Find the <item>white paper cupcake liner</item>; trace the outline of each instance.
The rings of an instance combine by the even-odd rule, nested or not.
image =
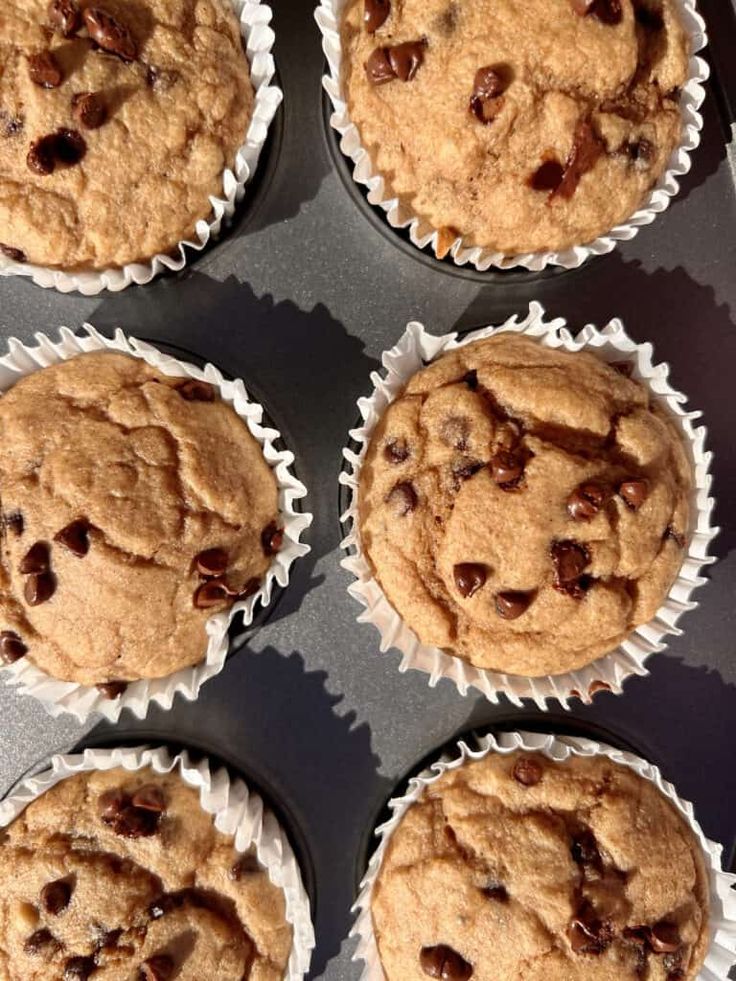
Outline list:
[[[118,292],[133,284],[146,285],[163,271],[180,272],[188,262],[187,249],[200,252],[212,241],[219,237],[223,224],[233,217],[237,204],[244,198],[246,186],[255,172],[261,152],[265,144],[269,127],[283,98],[281,89],[271,84],[276,69],[272,53],[275,36],[271,27],[272,9],[262,0],[230,0],[240,23],[241,34],[251,70],[251,80],[255,94],[253,113],[244,142],[237,150],[234,168],[223,171],[222,197],[211,196],[212,213],[208,218],[199,220],[195,227],[195,237],[178,243],[172,254],[160,253],[145,263],[132,263],[99,271],[66,272],[62,270],[14,261],[0,253],[0,276],[23,276],[31,278],[36,285],[66,293],[77,291],[90,297],[106,290]]]
[[[271,811],[266,808],[260,796],[248,788],[242,779],[231,779],[224,767],[212,772],[207,760],[194,764],[186,751],[173,758],[164,748],[137,747],[108,750],[87,749],[80,755],[54,755],[49,769],[22,782],[0,804],[0,829],[9,826],[30,803],[61,781],[75,774],[97,770],[104,771],[120,767],[132,772],[148,767],[160,775],[176,771],[185,784],[198,791],[202,809],[213,816],[217,830],[234,839],[234,848],[242,854],[254,846],[259,861],[267,870],[270,881],[285,894],[286,919],[293,929],[293,944],[285,977],[286,981],[300,981],[308,971],[315,940],[309,901],[298,864],[286,835]]]
[[[700,143],[703,120],[699,110],[705,98],[704,83],[710,75],[709,65],[695,54],[705,48],[708,42],[705,22],[698,12],[695,0],[675,0],[690,42],[689,79],[681,91],[682,133],[680,143],[672,152],[665,171],[650,193],[644,205],[627,220],[593,241],[564,250],[508,255],[485,248],[466,245],[459,236],[448,249],[443,243],[442,255],[447,254],[457,266],[471,265],[477,270],[524,268],[535,273],[549,266],[576,268],[591,256],[608,254],[621,242],[633,239],[642,226],[649,224],[669,206],[671,200],[679,191],[679,178],[689,172],[691,165],[690,155]],[[431,245],[434,255],[438,253],[440,232],[425,219],[413,213],[407,203],[394,196],[384,177],[375,169],[367,149],[362,145],[359,131],[350,118],[343,85],[340,23],[347,0],[322,0],[314,13],[322,35],[322,44],[329,71],[322,82],[334,109],[329,121],[340,136],[340,149],[352,161],[354,181],[366,188],[370,205],[381,206],[392,229],[407,229],[411,242],[421,250]]]
[[[482,759],[491,753],[509,754],[517,751],[540,752],[552,760],[563,762],[573,756],[605,756],[613,762],[630,768],[643,778],[652,782],[683,816],[702,848],[710,889],[710,946],[705,962],[698,976],[698,981],[726,981],[730,969],[736,961],[736,877],[722,870],[722,846],[706,838],[695,817],[692,804],[681,799],[672,784],[666,781],[657,767],[634,755],[588,739],[573,737],[521,732],[510,732],[459,742],[454,753],[445,755],[418,776],[411,779],[403,796],[393,798],[388,805],[393,816],[374,831],[379,843],[371,858],[353,910],[357,917],[350,936],[360,939],[353,960],[365,962],[360,981],[386,981],[374,933],[371,907],[373,891],[390,839],[409,808],[420,798],[426,787],[436,782],[445,772],[455,770],[468,762]]]
[[[380,651],[396,648],[402,655],[399,671],[414,669],[427,673],[432,688],[444,677],[452,681],[464,696],[474,687],[495,704],[503,693],[515,706],[530,698],[544,711],[550,699],[567,708],[570,697],[589,702],[597,690],[609,690],[620,695],[626,677],[649,674],[644,664],[650,655],[665,649],[664,637],[682,634],[676,624],[683,613],[698,606],[689,598],[694,589],[706,581],[701,574],[704,567],[715,560],[707,555],[710,542],[719,531],[710,524],[714,503],[710,495],[712,454],[705,450],[706,428],[693,425],[702,413],[685,410],[686,396],[674,390],[668,382],[669,365],[652,363],[652,344],[637,344],[629,338],[621,321],[615,318],[602,331],[589,324],[574,337],[561,317],[547,322],[542,305],[533,302],[524,320],[513,317],[498,327],[491,326],[460,336],[454,332],[439,337],[429,334],[420,323],[411,322],[395,347],[381,356],[386,376],[372,373],[373,393],[357,402],[363,425],[349,432],[352,444],[342,450],[346,465],[338,480],[349,490],[350,502],[341,519],[348,528],[342,546],[350,553],[340,564],[356,577],[347,590],[364,608],[357,622],[374,624],[380,635]],[[661,406],[667,409],[680,431],[693,465],[694,487],[692,495],[690,537],[680,572],[653,620],[636,628],[615,650],[579,670],[535,678],[501,673],[473,666],[468,661],[422,643],[394,609],[378,583],[363,552],[358,525],[358,490],[360,471],[373,431],[388,405],[399,396],[412,375],[445,352],[501,332],[523,333],[548,347],[574,352],[586,350],[607,362],[627,361],[634,368],[632,377],[647,385]]]
[[[196,698],[202,685],[222,670],[229,650],[228,631],[237,614],[242,614],[245,627],[252,623],[257,603],[265,607],[270,603],[275,586],[286,588],[293,560],[310,552],[310,547],[299,539],[312,522],[312,514],[297,510],[297,502],[306,497],[307,489],[291,472],[294,453],[274,447],[280,432],[263,426],[263,406],[251,401],[242,380],[229,381],[210,363],[202,369],[164,354],[155,348],[117,330],[113,338],[104,337],[87,323],[83,335],[77,335],[64,326],[60,330],[60,340],[55,342],[42,333],[36,333],[37,347],[28,347],[13,337],[8,340],[9,354],[0,358],[0,394],[12,387],[20,378],[40,369],[92,351],[111,350],[140,358],[165,375],[206,381],[217,389],[222,400],[233,408],[262,448],[264,456],[277,481],[279,517],[284,530],[283,547],[275,554],[258,593],[237,602],[228,610],[215,613],[206,621],[207,643],[202,662],[162,678],[131,682],[120,697],[108,700],[97,688],[55,679],[24,658],[11,665],[0,665],[0,672],[5,683],[17,686],[20,694],[36,697],[53,717],[68,713],[83,722],[95,712],[115,722],[123,710],[130,710],[137,718],[144,718],[152,701],[164,709],[170,709],[177,692],[189,701]]]

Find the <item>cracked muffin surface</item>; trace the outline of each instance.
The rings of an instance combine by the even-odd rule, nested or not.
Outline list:
[[[198,794],[176,775],[115,769],[79,774],[64,780],[30,804],[6,831],[0,849],[0,872],[4,886],[0,904],[0,975],[7,981],[49,981],[53,979],[130,979],[198,981],[211,976],[213,964],[221,981],[276,981],[285,975],[293,934],[286,920],[284,892],[273,884],[253,851],[242,855],[234,849],[232,840],[215,829],[212,816],[201,808]]]
[[[210,196],[223,197],[222,171],[234,165],[237,148],[244,143],[255,98],[237,19],[230,0],[102,0],[5,0],[0,6],[0,247],[11,259],[70,270],[101,269],[149,259],[194,236],[196,222],[211,215]]]
[[[679,91],[688,78],[689,42],[673,0],[359,0],[348,0],[341,27],[343,57],[342,84],[350,116],[373,163],[388,185],[384,198],[396,196],[417,216],[441,234],[436,252],[442,257],[458,235],[467,246],[480,246],[510,255],[530,251],[557,250],[587,243],[628,219],[640,207],[663,172],[682,131]]]
[[[363,549],[388,600],[419,639],[482,668],[532,677],[574,671],[615,648],[635,627],[653,618],[681,567],[689,532],[693,473],[688,451],[672,418],[643,384],[586,352],[571,353],[550,349],[527,337],[505,332],[451,350],[415,374],[376,425],[360,473],[358,492],[359,526]]]
[[[2,562],[0,570],[0,657],[6,664],[24,657],[55,678],[90,685],[120,684],[138,679],[162,677],[203,660],[207,649],[206,618],[256,591],[281,543],[276,481],[259,445],[240,418],[211,385],[185,378],[165,376],[138,358],[107,352],[81,355],[26,376],[0,397],[0,499],[2,506]],[[111,698],[120,692],[103,689]]]
[[[543,755],[520,753],[492,754],[448,772],[426,788],[392,834],[373,892],[371,909],[376,938],[387,981],[421,981],[429,976],[454,981],[596,981],[683,981],[696,978],[709,944],[707,875],[700,846],[684,819],[652,783],[603,757],[572,757],[563,763],[552,762]]]

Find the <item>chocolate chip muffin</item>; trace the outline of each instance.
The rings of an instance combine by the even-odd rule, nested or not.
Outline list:
[[[0,569],[0,656],[6,664],[25,656],[53,678],[100,687],[112,698],[131,680],[162,677],[202,661],[207,649],[206,619],[257,591],[282,539],[275,478],[259,446],[235,411],[220,399],[215,388],[200,381],[165,376],[137,358],[107,352],[83,355],[26,376],[0,398],[0,498],[2,505],[2,559]]]
[[[0,246],[10,259],[73,271],[96,270],[146,260],[193,236],[196,223],[212,214],[210,196],[223,196],[222,171],[234,165],[237,148],[244,143],[253,108],[254,94],[237,18],[229,0],[102,0],[4,0],[0,14]]]
[[[541,755],[493,754],[444,774],[412,805],[391,837],[373,893],[372,918],[386,981],[421,981],[427,977],[458,981],[607,981],[683,981],[696,978],[709,944],[707,873],[697,839],[673,805],[649,781],[602,756],[573,758],[558,764]]]
[[[285,917],[285,894],[271,882],[255,853],[237,854],[230,839],[215,830],[212,817],[201,808],[197,793],[174,775],[116,769],[103,772],[87,772],[65,779],[29,805],[7,830],[0,849],[0,871],[4,885],[0,902],[0,974],[8,981],[138,978],[148,981],[197,981],[217,975],[218,981],[275,981],[284,977],[293,935]]]
[[[347,0],[342,22],[343,89],[348,111],[377,172],[388,182],[386,198],[396,196],[415,214],[440,232],[437,250],[442,256],[459,235],[467,246],[478,246],[508,255],[566,248],[590,242],[630,217],[645,202],[679,140],[682,126],[678,91],[688,78],[689,43],[674,0],[525,0]]]
[[[688,453],[672,418],[643,384],[626,376],[626,366],[611,366],[590,354],[552,350],[527,337],[505,332],[454,349],[415,374],[375,427],[361,470],[358,491],[359,526],[363,550],[388,600],[422,642],[463,658],[479,668],[532,677],[557,674],[580,668],[615,648],[634,628],[653,618],[681,567],[688,534],[693,475]]]

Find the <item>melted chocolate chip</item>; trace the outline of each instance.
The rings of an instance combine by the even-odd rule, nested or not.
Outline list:
[[[283,544],[284,534],[284,529],[278,527],[277,522],[272,522],[262,531],[261,538],[262,548],[266,556],[273,556],[280,550]]]
[[[48,929],[43,928],[36,931],[27,938],[24,944],[24,952],[29,955],[51,957],[61,949],[61,944]]]
[[[54,172],[56,161],[56,155],[55,151],[56,141],[55,135],[50,135],[40,138],[31,144],[26,160],[28,169],[37,174],[43,176],[47,176]]]
[[[7,665],[15,663],[26,655],[28,648],[17,633],[13,631],[5,630],[0,633],[0,663]]]
[[[220,605],[225,602],[230,598],[231,594],[225,582],[221,579],[213,579],[201,584],[196,590],[194,594],[193,601],[195,607],[201,609],[207,609]]]
[[[477,563],[461,563],[454,566],[453,571],[453,575],[458,592],[465,598],[469,598],[475,594],[486,582],[487,574],[485,566]]]
[[[473,974],[473,967],[457,951],[446,945],[438,945],[429,947],[423,947],[420,952],[420,965],[424,974],[432,978],[437,978],[443,981],[469,981]]]
[[[603,953],[613,940],[613,929],[611,923],[603,921],[597,917],[589,901],[583,900],[577,915],[572,920],[568,929],[568,937],[574,952],[596,955]]]
[[[582,120],[577,123],[574,135],[573,145],[565,165],[564,174],[558,186],[552,193],[552,197],[557,196],[567,200],[572,198],[583,175],[592,169],[595,164],[605,151],[605,146],[588,121]]]
[[[513,778],[520,784],[526,787],[533,787],[541,782],[543,775],[543,768],[541,763],[536,759],[531,757],[523,756],[517,760],[513,769]]]
[[[405,82],[412,81],[423,61],[425,44],[423,41],[409,41],[388,48],[388,59],[395,76]]]
[[[498,65],[482,67],[476,72],[469,106],[470,110],[481,123],[488,124],[492,122],[502,109],[503,101],[500,97],[508,86],[508,78],[509,72],[507,66]]]
[[[202,551],[194,559],[196,569],[200,576],[207,578],[216,578],[224,575],[228,567],[228,554],[226,550],[222,548],[215,547]]]
[[[169,955],[163,954],[159,954],[147,959],[141,966],[139,974],[140,981],[168,981],[173,975],[175,967],[174,961]]]
[[[672,953],[680,949],[681,941],[678,928],[673,922],[661,921],[653,926],[650,931],[649,943],[653,951],[658,954]]]
[[[619,484],[618,493],[628,508],[635,512],[639,510],[648,497],[649,491],[649,487],[648,482],[644,479],[637,479],[631,478]]]
[[[159,786],[154,784],[147,784],[138,789],[132,796],[132,805],[137,808],[153,812],[160,815],[166,811],[166,801],[163,792]]]
[[[108,113],[104,98],[100,94],[93,92],[76,93],[72,98],[72,112],[75,120],[83,127],[92,131],[99,128],[107,121]]]
[[[97,684],[96,687],[100,692],[103,695],[110,700],[114,700],[121,696],[127,689],[129,683],[122,681],[113,681]]]
[[[70,37],[79,31],[82,25],[82,17],[76,0],[52,0],[48,5],[48,18],[51,26],[65,37]]]
[[[51,915],[57,916],[66,909],[70,902],[72,894],[72,888],[68,881],[60,879],[55,881],[48,883],[42,888],[40,896],[41,904],[45,912]]]
[[[137,54],[137,46],[129,30],[101,7],[87,7],[83,13],[85,25],[91,38],[101,49],[115,55],[128,62],[136,60]]]
[[[518,452],[511,450],[499,449],[488,464],[494,482],[504,490],[516,488],[524,473],[525,463],[523,456]]]
[[[386,460],[393,464],[399,464],[404,462],[410,457],[410,451],[407,441],[403,438],[392,438],[385,443],[384,450],[384,456]]]
[[[529,186],[534,190],[542,192],[555,192],[559,187],[562,182],[564,175],[564,168],[561,163],[555,160],[549,160],[542,163],[538,168],[531,176],[528,181]]]
[[[42,88],[51,89],[59,87],[63,80],[61,68],[51,51],[45,51],[28,57],[28,65],[29,77],[34,84]]]
[[[87,147],[84,139],[77,131],[69,129],[60,129],[55,135],[55,142],[54,149],[56,161],[67,166],[73,166],[79,163],[85,155]]]
[[[418,502],[418,496],[412,484],[408,482],[402,482],[395,485],[389,494],[386,500],[394,512],[399,517],[404,517],[416,509]]]
[[[462,380],[471,391],[476,391],[478,387],[478,381],[477,370],[474,369],[470,370],[464,375]]]
[[[373,85],[379,85],[387,83],[391,81],[395,78],[395,73],[388,57],[388,49],[384,47],[379,47],[372,52],[365,64],[365,69],[369,82]]]
[[[573,541],[566,540],[553,543],[551,547],[551,554],[555,572],[555,588],[577,599],[583,598],[587,582],[582,572],[590,562],[590,556],[587,548]]]
[[[63,977],[64,981],[87,981],[96,970],[96,963],[93,957],[76,956],[71,958],[66,962]]]
[[[382,26],[389,16],[391,11],[391,4],[390,0],[365,0],[364,5],[364,9],[363,22],[367,32],[372,34]]]
[[[42,542],[36,542],[28,551],[19,564],[19,570],[21,574],[25,575],[42,573],[50,570],[50,557],[48,545]]]
[[[234,863],[229,872],[229,878],[233,881],[239,881],[249,876],[261,872],[261,867],[254,852],[249,852],[245,854]]]
[[[206,402],[214,402],[216,395],[215,388],[208,383],[194,379],[189,379],[177,385],[176,388],[181,397],[187,401]]]
[[[495,608],[498,615],[505,620],[513,620],[518,618],[526,612],[534,598],[534,592],[510,591],[504,591],[497,594],[495,598]]]
[[[66,548],[79,558],[86,556],[89,550],[90,545],[89,540],[89,522],[83,518],[74,521],[67,525],[54,536],[54,540]]]
[[[599,484],[592,482],[585,482],[570,494],[567,501],[567,511],[571,518],[578,521],[588,521],[597,515],[606,502],[607,496],[606,490]]]
[[[56,589],[56,582],[55,578],[51,572],[43,572],[29,575],[24,586],[24,596],[29,606],[38,606],[48,601],[53,595]]]
[[[26,254],[20,249],[8,245],[0,242],[0,252],[12,261],[19,263],[23,263],[27,262]]]

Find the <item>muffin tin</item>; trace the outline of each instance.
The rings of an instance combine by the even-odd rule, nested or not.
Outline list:
[[[712,40],[707,55],[715,69],[706,103],[704,139],[673,206],[633,241],[572,271],[479,273],[422,255],[372,210],[353,183],[325,117],[320,40],[309,0],[280,0],[275,11],[276,57],[285,98],[252,189],[232,229],[177,277],[164,277],[147,287],[91,298],[44,291],[19,278],[0,281],[0,334],[29,342],[35,333],[90,322],[107,335],[116,327],[193,360],[210,360],[226,374],[242,377],[296,454],[296,473],[310,490],[304,506],[316,516],[307,537],[313,552],[295,565],[289,588],[193,705],[178,699],[170,712],[154,710],[141,722],[125,714],[118,725],[80,726],[67,718],[52,721],[37,704],[0,685],[0,782],[4,791],[52,753],[82,744],[167,741],[193,746],[226,760],[279,804],[314,873],[314,911],[318,942],[309,976],[338,981],[357,979],[350,911],[377,817],[398,783],[448,740],[473,727],[571,731],[628,747],[658,766],[694,806],[705,834],[725,845],[727,867],[736,843],[736,669],[733,602],[736,573],[736,451],[734,447],[733,371],[736,364],[736,158],[729,149],[736,103],[736,11],[729,0],[700,0]],[[671,363],[671,383],[703,411],[714,462],[715,523],[723,529],[711,548],[719,560],[697,597],[699,608],[681,621],[684,634],[648,662],[650,677],[628,680],[623,696],[599,693],[592,706],[548,713],[459,694],[449,683],[430,689],[420,674],[398,675],[394,656],[379,654],[373,628],[355,623],[358,609],[345,590],[351,578],[341,567],[338,483],[341,450],[357,417],[356,399],[370,389],[369,373],[414,318],[434,333],[478,327],[526,310],[532,298],[575,328],[621,316],[634,339],[654,343],[656,359]]]

